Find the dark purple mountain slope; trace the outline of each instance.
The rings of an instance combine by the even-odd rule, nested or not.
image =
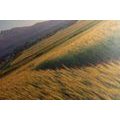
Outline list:
[[[1,31],[0,36],[0,59],[7,57],[8,57],[16,50],[25,47],[25,45],[28,46],[31,44],[35,43],[37,41],[47,37],[57,32],[58,30],[63,29],[76,22],[77,21],[67,20],[50,20],[52,21],[47,21],[39,23],[36,24],[28,27],[20,27],[14,28],[9,30]]]

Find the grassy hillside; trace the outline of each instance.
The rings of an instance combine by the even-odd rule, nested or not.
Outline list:
[[[120,21],[78,21],[78,22],[65,29],[58,32],[54,35],[50,37],[45,39],[29,48],[23,51],[22,53],[9,63],[9,67],[8,67],[1,71],[0,90],[0,99],[120,99],[120,72],[119,74],[120,66]]]
[[[51,50],[52,49],[67,41],[71,38],[78,34],[83,32],[83,31],[88,29],[96,24],[100,22],[101,21],[81,21],[76,24],[71,26],[66,29],[59,32],[54,35],[53,36],[43,40],[38,43],[34,45],[28,49],[24,51],[18,56],[17,57],[16,59],[9,62],[5,65],[0,73],[0,75],[1,77],[8,73],[13,71],[14,70],[15,70],[23,65],[24,65],[30,61],[34,60],[35,58],[39,57],[44,54]]]

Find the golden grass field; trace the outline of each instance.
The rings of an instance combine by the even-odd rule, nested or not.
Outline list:
[[[40,99],[55,100],[61,99],[65,100],[76,99],[120,99],[120,58],[119,60],[120,54],[120,21],[79,21],[65,29],[59,31],[55,34],[37,43],[31,47],[25,50],[18,56],[10,62],[10,67],[9,67],[2,71],[0,71],[0,99]]]

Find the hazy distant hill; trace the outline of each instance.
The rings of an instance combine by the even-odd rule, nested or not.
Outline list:
[[[52,21],[47,21],[38,23],[34,25],[27,27],[22,27],[14,28],[10,30],[1,31],[0,36],[0,58],[4,56],[5,57],[6,57],[10,54],[15,50],[23,49],[25,47],[30,45],[39,39],[39,41],[44,38],[49,36],[53,34],[59,30],[64,28],[72,24],[77,21],[67,21],[65,20],[61,21],[57,20],[59,21],[50,20]]]

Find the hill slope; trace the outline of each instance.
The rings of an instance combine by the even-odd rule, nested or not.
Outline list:
[[[0,52],[0,58],[2,58],[7,57],[8,59],[8,55],[11,55],[14,51],[18,51],[19,49],[19,51],[26,48],[26,47],[31,45],[39,40],[40,41],[42,39],[54,34],[61,29],[63,29],[76,22],[77,21],[65,21],[67,20],[60,21],[50,20],[52,21],[47,21],[38,23],[34,25],[25,27],[19,27],[8,30],[2,31],[0,34],[0,51],[4,51],[5,52]]]
[[[120,99],[120,77],[119,79],[120,73],[119,74],[120,66],[120,39],[120,21],[78,21],[69,27],[59,31],[54,35],[39,42],[29,48],[25,50],[15,59],[10,62],[10,66],[1,72],[0,89],[0,99]]]

